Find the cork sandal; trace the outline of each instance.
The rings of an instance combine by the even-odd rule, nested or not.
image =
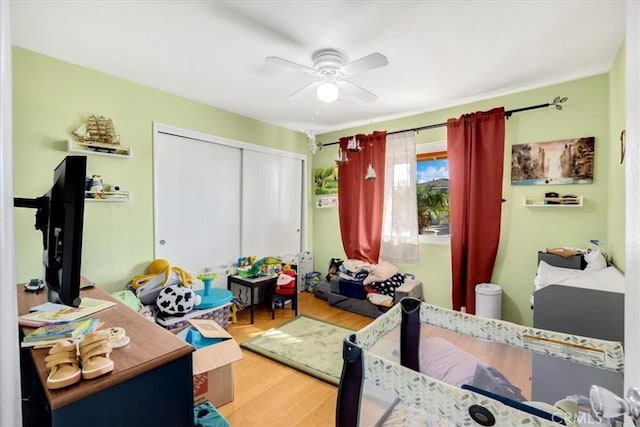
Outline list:
[[[45,366],[51,370],[46,381],[46,385],[48,389],[59,389],[77,383],[81,377],[81,373],[77,356],[77,350],[75,342],[71,340],[59,340],[50,348],[48,356],[45,357]]]
[[[110,372],[114,369],[114,364],[109,356],[112,350],[109,344],[109,339],[110,335],[108,330],[100,330],[84,335],[79,345],[81,363],[82,365],[82,378],[87,379],[92,379]]]

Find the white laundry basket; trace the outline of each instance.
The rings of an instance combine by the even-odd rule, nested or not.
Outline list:
[[[476,301],[476,315],[487,318],[501,319],[501,315],[502,289],[499,285],[491,283],[482,283],[476,285],[475,289]]]

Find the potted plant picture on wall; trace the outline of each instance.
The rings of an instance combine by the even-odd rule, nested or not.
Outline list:
[[[331,167],[318,168],[314,169],[314,193],[316,196],[316,207],[325,208],[333,208],[337,207],[338,179],[338,166],[329,166]]]
[[[329,166],[331,167],[319,168],[314,169],[314,191],[315,195],[337,194],[338,188],[338,183],[337,178],[338,168],[335,166]]]

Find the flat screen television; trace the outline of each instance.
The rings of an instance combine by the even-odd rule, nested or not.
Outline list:
[[[86,164],[87,160],[85,156],[67,156],[54,170],[53,185],[45,195],[34,199],[15,198],[13,204],[17,207],[36,208],[35,228],[42,231],[43,241],[43,260],[44,278],[47,288],[48,301],[75,307],[79,306],[81,300],[79,294],[80,289],[82,246],[86,175]]]

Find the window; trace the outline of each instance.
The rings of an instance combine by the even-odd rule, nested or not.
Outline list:
[[[449,173],[446,142],[440,142],[421,144],[417,146],[417,158],[416,187],[418,218],[418,224],[421,243],[449,243]]]

